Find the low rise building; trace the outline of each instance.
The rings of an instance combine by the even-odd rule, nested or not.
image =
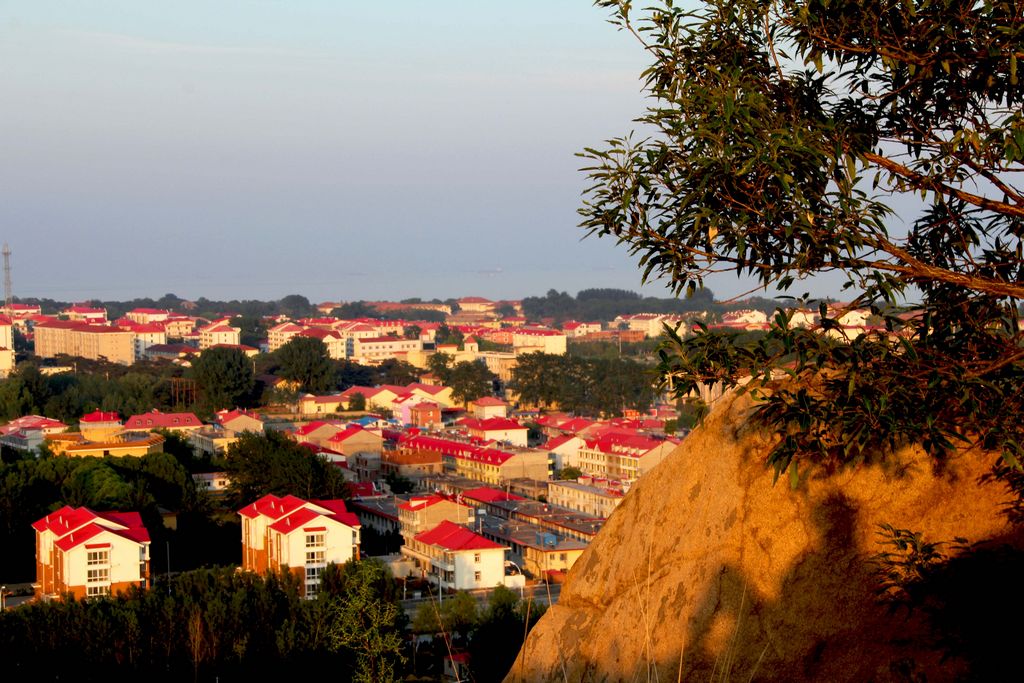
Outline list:
[[[549,503],[599,517],[607,518],[621,502],[624,494],[621,488],[605,487],[573,481],[550,481],[548,485],[548,494],[547,499]]]
[[[306,501],[290,495],[280,497],[268,494],[238,512],[242,519],[243,570],[260,573],[283,571],[291,573],[300,580],[300,593],[307,598],[315,597],[319,590],[321,574],[328,563],[340,564],[359,559],[360,523],[356,515],[348,511],[343,500]]]
[[[505,555],[507,548],[480,535],[463,526],[446,520],[434,527],[416,535],[402,547],[401,554],[412,559],[421,575],[445,590],[467,590],[493,587],[505,583]]]
[[[58,598],[68,594],[80,599],[115,594],[134,586],[147,588],[150,576],[150,538],[138,512],[113,512],[97,513],[84,507],[66,506],[33,523],[36,539],[36,581],[33,585],[36,597],[42,599]]]

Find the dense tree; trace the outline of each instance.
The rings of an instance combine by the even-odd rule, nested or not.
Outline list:
[[[274,352],[278,363],[278,374],[285,379],[299,383],[301,390],[314,393],[330,389],[334,382],[334,369],[325,344],[318,338],[297,335]]]
[[[447,383],[451,370],[451,366],[454,359],[451,355],[441,352],[436,352],[429,356],[427,360],[428,370],[445,384]]]
[[[207,409],[213,411],[220,409],[247,405],[255,385],[255,381],[251,362],[242,351],[236,348],[221,347],[204,350],[193,362],[192,374],[203,393],[204,401]]]
[[[625,408],[644,410],[649,408],[655,397],[654,383],[655,379],[652,368],[632,360],[616,358],[588,358],[537,353],[520,356],[517,366],[512,372],[511,389],[516,392],[521,403],[542,408],[554,407],[579,414],[612,416],[621,414]]]
[[[442,323],[438,328],[435,334],[435,344],[453,344],[457,345],[461,348],[464,340],[464,336],[462,332],[457,329],[452,329],[446,324]]]
[[[513,591],[503,586],[497,586],[489,597],[487,606],[479,616],[470,643],[469,651],[471,656],[470,665],[475,681],[497,681],[505,678],[513,664],[526,635],[546,611],[544,606],[521,600]]]
[[[266,494],[284,495],[291,494],[306,499],[325,499],[348,497],[348,488],[339,470],[321,457],[277,431],[268,431],[265,435],[248,432],[243,433],[236,442],[230,445],[226,454],[225,469],[231,479],[228,494],[233,506],[240,507],[253,501]]]
[[[414,340],[419,339],[422,332],[422,328],[417,325],[410,325],[404,328],[404,337],[407,339]]]
[[[1024,119],[1017,66],[1024,44],[1019,3],[1006,1],[913,3],[847,1],[798,3],[716,0],[689,12],[668,2],[634,17],[630,3],[603,0],[597,4],[614,9],[613,21],[636,36],[653,60],[644,77],[651,104],[640,120],[648,134],[643,140],[627,136],[585,153],[591,183],[581,213],[585,230],[616,239],[641,258],[645,278],[664,277],[677,292],[700,287],[708,273],[729,268],[784,291],[809,274],[831,271],[841,274],[859,306],[871,306],[887,329],[847,340],[833,317],[823,316],[822,327],[833,334],[790,328],[788,315],[778,314],[768,335],[753,348],[738,348],[733,337],[702,331],[691,340],[672,339],[664,351],[661,372],[680,396],[702,383],[734,386],[739,375],[751,375],[750,390],[766,388],[781,365],[792,380],[763,395],[758,416],[781,435],[769,459],[781,473],[797,461],[844,463],[873,458],[904,442],[918,442],[938,457],[958,443],[999,451],[1012,469],[1024,451],[1024,356],[1017,303],[1024,295],[1024,193],[1018,179],[1024,168]],[[900,227],[896,205],[909,224]]]
[[[361,392],[356,392],[352,394],[348,404],[348,410],[353,411],[365,411],[367,408],[367,402],[365,394]]]
[[[392,358],[388,358],[373,369],[376,376],[374,384],[406,385],[418,381],[419,375],[421,371],[410,363]]]
[[[489,370],[482,360],[476,361],[462,361],[452,367],[445,382],[452,388],[452,398],[456,401],[465,405],[470,401],[493,394],[493,383],[498,377]]]

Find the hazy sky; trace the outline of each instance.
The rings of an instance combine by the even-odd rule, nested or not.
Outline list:
[[[355,2],[350,0],[88,0],[8,0],[0,5],[0,235],[11,245],[15,295],[72,299],[159,296],[169,291],[187,297],[274,299],[293,292],[318,300],[479,295],[506,298],[601,286],[639,288],[640,274],[624,249],[607,240],[584,239],[575,214],[584,180],[575,151],[628,131],[644,105],[638,76],[646,61],[635,40],[606,23],[606,14],[585,0]],[[748,286],[731,276],[711,283],[717,294],[735,294]]]

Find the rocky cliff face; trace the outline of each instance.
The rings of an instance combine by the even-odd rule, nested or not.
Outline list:
[[[532,631],[506,681],[625,681],[794,680],[821,681],[997,679],[1013,661],[1016,627],[1001,628],[1001,614],[1017,625],[1024,612],[1017,587],[1024,565],[1012,547],[1023,547],[1003,512],[1011,496],[1002,483],[978,483],[996,459],[991,454],[967,453],[952,458],[940,469],[917,448],[900,452],[896,464],[812,475],[794,491],[764,466],[768,437],[747,425],[752,404],[744,397],[723,399],[701,429],[695,430],[673,454],[635,486],[570,573],[559,600]],[[957,557],[912,593],[914,610],[880,601],[878,566],[869,559],[883,550],[880,524],[920,531],[927,541],[950,541],[959,536],[979,545],[970,554],[945,545],[941,550]]]

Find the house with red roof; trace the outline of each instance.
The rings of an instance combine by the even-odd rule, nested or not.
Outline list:
[[[306,501],[291,495],[280,497],[269,494],[238,511],[242,521],[243,570],[261,573],[283,571],[293,573],[300,580],[300,593],[307,598],[313,598],[318,593],[322,570],[330,563],[339,564],[359,559],[360,523],[356,515],[348,511],[343,500],[320,500]]]
[[[339,422],[331,422],[317,420],[299,425],[292,434],[294,439],[298,442],[324,447],[331,448],[327,443],[329,439],[345,429],[344,424]]]
[[[399,525],[399,531],[407,543],[418,533],[434,527],[444,521],[453,522],[459,524],[472,524],[474,520],[474,508],[453,498],[437,494],[413,496],[406,501],[398,505]]]
[[[186,433],[200,430],[203,426],[201,420],[192,413],[164,413],[155,409],[150,412],[131,416],[124,422],[124,429],[135,431],[151,431],[157,429],[163,429],[171,431]]]
[[[477,399],[470,402],[469,407],[474,417],[481,420],[492,418],[507,418],[508,403],[499,398],[491,396],[486,396]]]
[[[514,446],[526,448],[527,442],[528,428],[512,419],[504,417],[495,417],[484,419],[480,419],[473,417],[459,419],[456,424],[467,431],[470,436],[478,439],[505,442]]]
[[[36,450],[44,441],[45,436],[64,432],[69,427],[60,421],[36,415],[30,415],[17,418],[0,427],[0,443],[12,448],[25,451]]]
[[[82,322],[101,325],[107,323],[107,312],[105,308],[99,307],[94,307],[84,304],[78,304],[69,307],[62,311],[60,315],[64,316],[71,321]]]
[[[138,512],[110,512],[98,513],[83,507],[65,506],[32,523],[36,538],[36,581],[33,585],[37,599],[51,599],[70,594],[79,599],[114,594],[133,586],[148,587],[150,575],[150,537]]]
[[[494,485],[503,485],[506,481],[517,478],[548,479],[548,454],[541,450],[510,447],[498,447],[492,442],[453,439],[436,436],[407,433],[399,436],[396,443],[398,448],[413,452],[417,451],[434,452],[441,454],[444,469],[448,473]]]
[[[544,328],[520,328],[513,331],[512,338],[513,351],[518,355],[525,353],[538,352],[557,355],[564,355],[567,350],[567,336],[563,331]]]
[[[240,345],[240,328],[234,327],[230,324],[230,318],[222,318],[222,319],[214,321],[198,330],[199,340],[199,349],[204,350],[221,344],[237,346]]]
[[[419,339],[411,339],[390,335],[369,337],[352,339],[351,352],[351,357],[355,362],[365,365],[378,365],[385,360],[393,358],[403,360],[411,353],[423,351],[423,342]]]
[[[579,467],[584,473],[594,476],[621,481],[627,485],[652,469],[674,450],[678,442],[670,439],[660,440],[639,434],[633,430],[624,429],[609,426],[597,437],[584,437],[584,443],[578,450]]]
[[[83,438],[90,441],[99,441],[108,440],[120,434],[123,427],[119,413],[96,410],[81,417],[79,423],[79,430]]]
[[[454,590],[467,590],[485,588],[492,588],[505,582],[504,564],[507,547],[489,540],[465,527],[450,521],[443,521],[435,527],[417,534],[400,549],[403,555],[413,560],[422,577],[426,578],[443,589]]]

